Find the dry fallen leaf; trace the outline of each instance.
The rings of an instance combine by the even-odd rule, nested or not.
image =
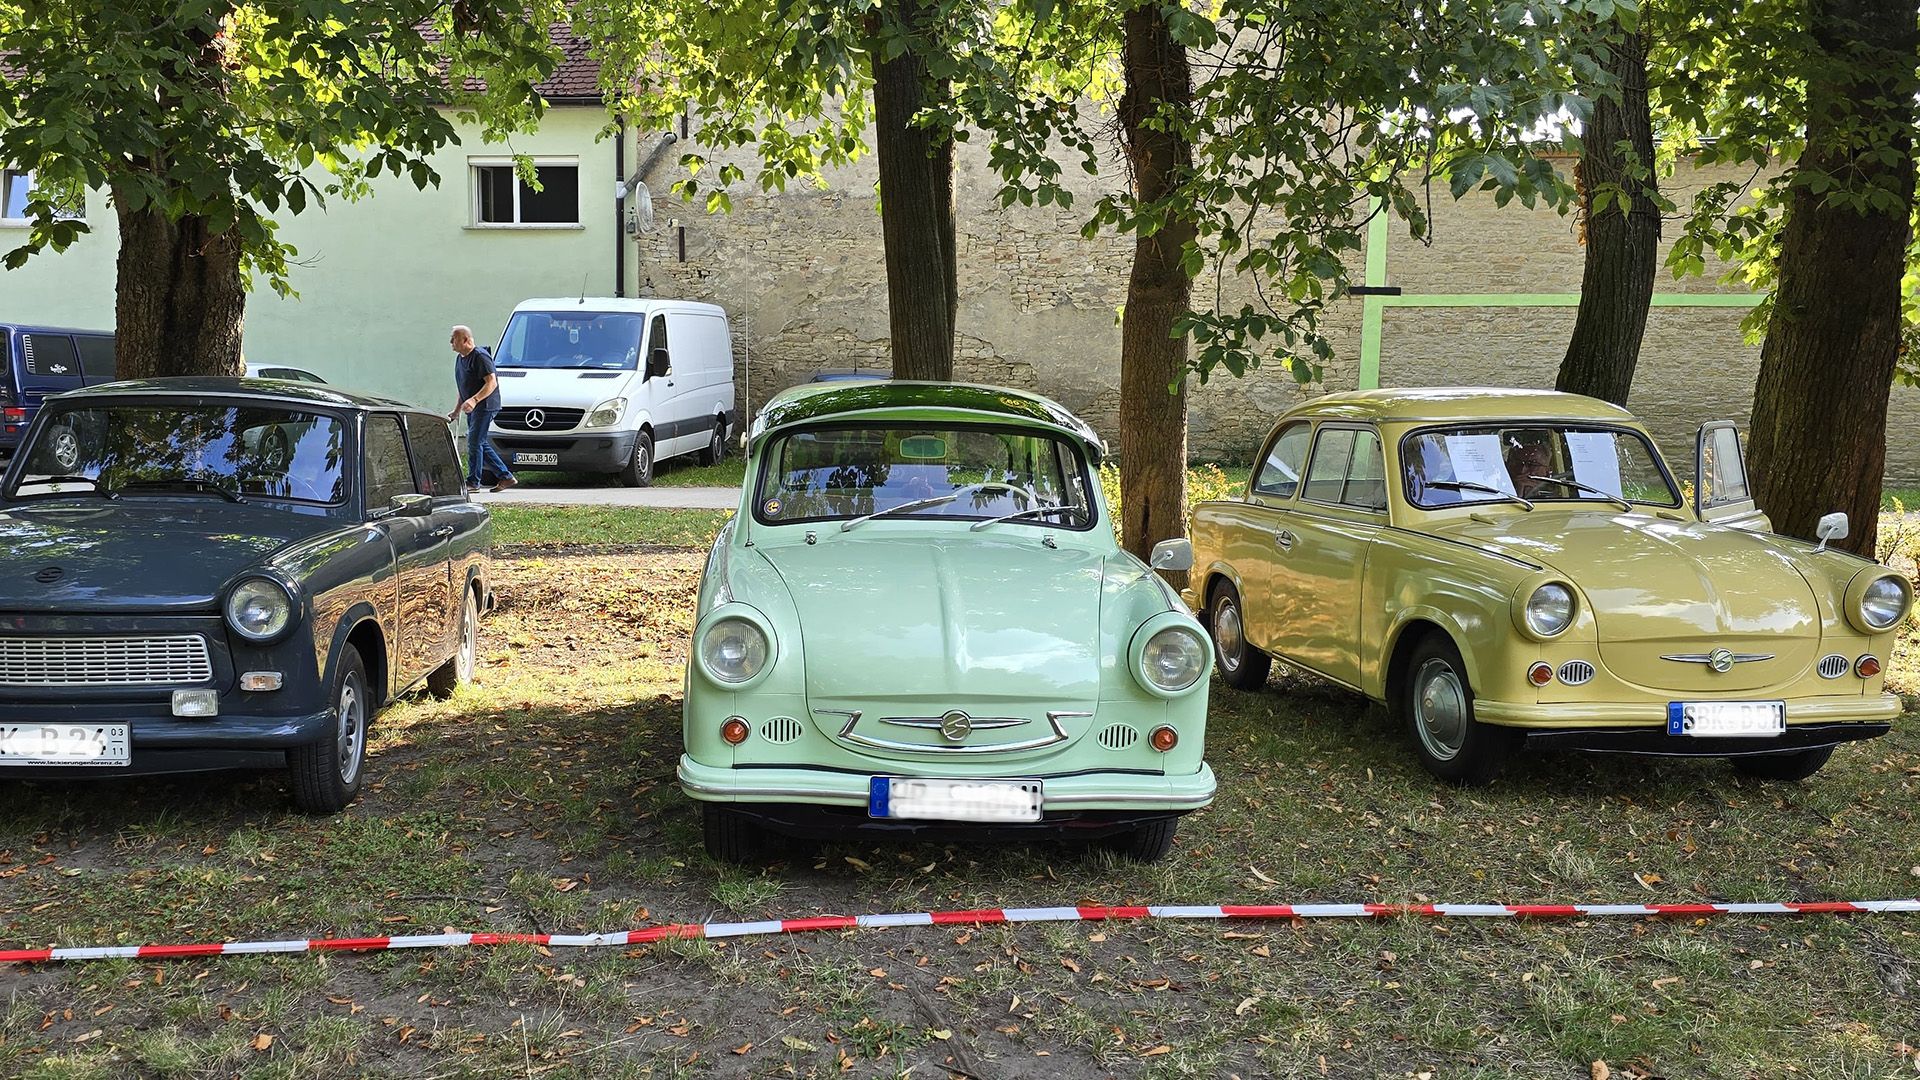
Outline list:
[[[1240,1002],[1234,1011],[1236,1016],[1244,1016],[1258,1001],[1258,997],[1247,997]]]
[[[1170,1045],[1162,1044],[1142,1051],[1139,1056],[1144,1057],[1149,1057],[1158,1056],[1170,1053],[1172,1049]]]
[[[1591,1065],[1591,1080],[1609,1080],[1611,1073],[1610,1068],[1604,1060],[1594,1060]]]
[[[267,1051],[273,1043],[275,1038],[271,1033],[261,1032],[253,1038],[250,1045],[256,1051]]]
[[[790,1036],[782,1036],[781,1042],[790,1049],[799,1052],[815,1052],[818,1048],[805,1040]]]
[[[731,1051],[733,1054],[743,1056],[752,1050],[754,1044],[755,1043],[749,1042],[735,1048]]]

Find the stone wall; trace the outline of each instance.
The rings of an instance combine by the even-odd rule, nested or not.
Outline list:
[[[735,313],[736,348],[745,360],[739,390],[755,403],[824,369],[888,368],[885,278],[869,160],[831,176],[826,190],[802,186],[777,194],[737,190],[732,214],[712,216],[664,198],[656,199],[658,229],[639,238],[638,291],[714,300]],[[960,284],[957,377],[1039,390],[1082,414],[1113,443],[1118,405],[1119,321],[1132,250],[1130,237],[1079,235],[1085,212],[1110,180],[1079,177],[1075,209],[1000,207],[979,146],[962,146],[957,184]],[[1571,219],[1477,196],[1456,204],[1441,190],[1434,200],[1435,237],[1430,245],[1410,241],[1397,221],[1389,231],[1387,282],[1405,294],[1572,294],[1579,290],[1583,252]],[[1382,319],[1381,385],[1551,386],[1572,325],[1572,307],[1386,307]],[[1739,331],[1745,308],[1667,306],[1653,312],[1632,403],[1677,462],[1690,460],[1692,430],[1703,419],[1747,419],[1759,353]],[[1321,382],[1303,391],[1280,365],[1236,379],[1223,373],[1193,391],[1189,448],[1195,458],[1245,461],[1278,413],[1309,394],[1355,387],[1359,380],[1362,301],[1353,298],[1328,311],[1324,326],[1338,353]],[[1920,485],[1920,392],[1898,389],[1890,418],[1888,481]],[[1719,282],[1724,266],[1677,281],[1663,269],[1656,288],[1664,294],[1740,292]],[[1202,280],[1196,291],[1221,290],[1229,307],[1250,298],[1244,282]],[[1695,187],[1724,177],[1704,172],[1679,177],[1669,191],[1684,202]],[[678,224],[685,232],[686,260],[680,262]],[[664,168],[652,181],[663,190],[670,178]]]

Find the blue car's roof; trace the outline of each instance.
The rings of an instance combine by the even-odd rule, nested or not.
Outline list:
[[[14,331],[30,333],[50,333],[81,334],[95,336],[111,336],[114,332],[110,329],[106,330],[19,323],[0,321],[0,331]]]
[[[267,398],[335,408],[426,411],[420,407],[395,400],[345,391],[320,384],[298,383],[284,380],[204,376],[181,377],[115,382],[95,385],[60,395],[61,400],[89,400],[98,398],[170,396],[181,397],[237,396]]]

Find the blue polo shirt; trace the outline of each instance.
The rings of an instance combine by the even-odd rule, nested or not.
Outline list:
[[[495,373],[496,367],[491,354],[483,347],[477,345],[464,356],[456,356],[455,375],[458,392],[462,400],[472,398],[485,384],[488,375]],[[496,379],[495,389],[489,396],[476,404],[476,409],[490,411],[498,410],[501,406],[501,396]]]

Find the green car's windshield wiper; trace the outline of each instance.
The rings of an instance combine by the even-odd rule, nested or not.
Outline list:
[[[1522,506],[1526,511],[1532,511],[1535,507],[1532,502],[1515,494],[1510,494],[1494,487],[1469,481],[1456,481],[1430,480],[1425,482],[1426,487],[1440,490],[1469,491],[1497,496],[1497,501],[1511,502]]]
[[[97,477],[78,475],[54,475],[23,478],[16,486],[16,494],[20,487],[30,484],[55,484],[86,483],[92,485],[90,491],[110,500],[119,498],[117,493],[101,485]],[[51,494],[65,494],[65,492],[57,492]]]
[[[1621,497],[1592,486],[1573,480],[1549,476],[1529,476],[1528,479],[1540,482],[1557,484],[1616,503],[1629,512],[1634,509],[1633,504]]]
[[[237,491],[216,483],[209,477],[192,476],[152,479],[134,479],[122,483],[117,491],[127,491],[136,489],[175,490],[215,494],[232,503],[245,503],[245,498]]]
[[[926,509],[951,503],[971,493],[989,490],[1004,490],[1032,499],[1031,493],[1014,485],[996,482],[982,482],[959,488],[947,494],[909,501],[842,522],[841,531],[847,531],[858,525],[877,518]]]
[[[1062,504],[1047,504],[976,522],[970,526],[969,531],[978,531],[998,523],[1051,514],[1073,515],[1084,521],[1088,519],[1088,513],[1080,507]]]

